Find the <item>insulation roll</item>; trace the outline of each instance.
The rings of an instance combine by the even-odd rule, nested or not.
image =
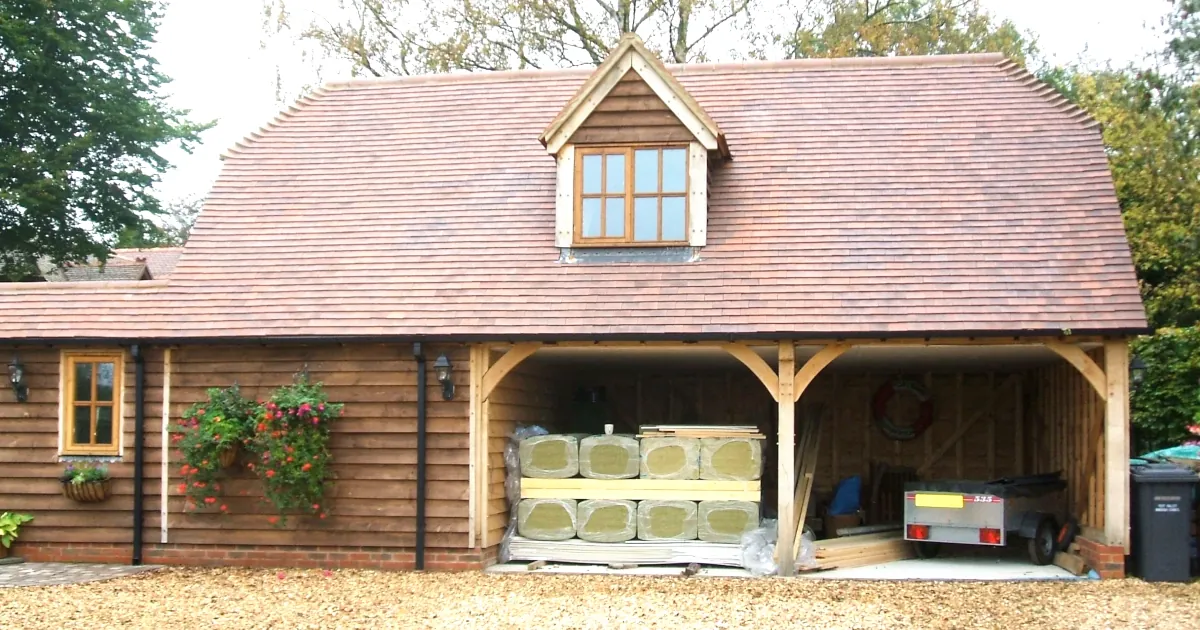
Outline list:
[[[579,444],[579,472],[584,477],[596,479],[619,479],[634,478],[639,475],[639,444],[637,439],[631,436],[613,435],[600,435],[583,438]]]
[[[653,438],[643,438],[640,443],[640,477],[650,479],[665,479],[682,480],[699,478],[699,440],[695,438],[657,437]]]
[[[521,499],[517,511],[517,530],[520,536],[533,540],[552,541],[571,539],[577,534],[577,501],[573,499],[537,499]]]
[[[633,539],[637,532],[637,504],[630,500],[598,499],[580,501],[578,505],[577,536],[585,541],[608,543],[624,542]]]
[[[579,438],[575,435],[552,434],[530,437],[522,440],[519,447],[519,458],[522,477],[541,478],[573,478],[579,471]]]
[[[747,481],[760,479],[762,474],[763,461],[761,440],[745,438],[701,438],[700,443],[700,479],[715,480]]]
[[[759,523],[759,505],[753,502],[721,500],[699,501],[697,531],[700,540],[721,543],[740,543],[743,534],[758,527]]]
[[[697,503],[693,501],[669,500],[643,500],[638,503],[637,514],[637,537],[641,540],[692,540],[697,538]]]

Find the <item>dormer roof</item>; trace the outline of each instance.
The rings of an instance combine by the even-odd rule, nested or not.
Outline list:
[[[711,153],[717,152],[723,157],[730,157],[723,133],[713,120],[672,74],[656,55],[647,49],[639,36],[630,32],[622,37],[604,62],[599,65],[538,138],[550,154],[557,154],[605,98],[628,72],[634,72],[653,90],[655,94],[688,129],[699,143]]]

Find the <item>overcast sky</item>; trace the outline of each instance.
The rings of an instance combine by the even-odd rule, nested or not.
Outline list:
[[[220,171],[219,154],[267,122],[283,107],[276,92],[276,72],[300,78],[312,74],[299,49],[276,45],[263,49],[261,0],[168,0],[166,13],[153,52],[165,73],[175,80],[168,88],[172,105],[192,111],[192,118],[198,121],[217,120],[217,125],[203,135],[203,144],[191,155],[172,150],[166,153],[177,167],[164,175],[159,194],[166,201],[204,195]],[[1171,6],[1170,0],[983,0],[983,4],[998,17],[1010,19],[1021,28],[1035,33],[1043,58],[1054,64],[1077,62],[1122,65],[1140,61],[1163,45],[1158,25]],[[317,11],[337,5],[337,0],[289,0],[293,8],[308,7]]]

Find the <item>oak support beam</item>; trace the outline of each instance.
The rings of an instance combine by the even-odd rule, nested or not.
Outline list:
[[[836,343],[825,346],[806,362],[802,368],[796,372],[794,379],[794,396],[793,401],[798,401],[807,388],[821,371],[850,348],[847,344]]]
[[[1107,400],[1108,394],[1108,386],[1105,373],[1081,348],[1076,345],[1057,341],[1043,341],[1044,346],[1058,354],[1076,368],[1086,379],[1101,398],[1103,400]]]
[[[487,428],[484,419],[483,379],[490,362],[490,351],[486,345],[476,344],[469,347],[470,380],[469,395],[468,521],[467,549],[473,549],[482,544],[482,533],[477,537],[481,524],[480,513],[485,512],[486,499],[481,502],[481,497],[486,496],[486,460]],[[481,457],[485,464],[480,468]]]
[[[779,386],[780,380],[777,374],[763,358],[748,346],[740,343],[728,343],[720,345],[724,350],[744,364],[761,381],[775,401],[780,401]],[[789,346],[793,348],[793,362],[794,360],[794,346]]]
[[[1104,352],[1107,390],[1104,435],[1105,484],[1104,493],[1104,533],[1109,545],[1123,545],[1129,551],[1129,458],[1130,454],[1129,431],[1129,349],[1127,339],[1105,341]]]
[[[795,519],[796,509],[793,496],[795,488],[795,350],[792,340],[779,342],[778,353],[779,366],[777,399],[778,405],[778,445],[777,449],[778,469],[777,481],[778,521],[777,556],[779,564],[778,574],[782,576],[794,575],[795,557],[793,550],[794,539],[797,535]]]
[[[542,346],[539,342],[517,343],[484,372],[482,383],[482,399],[487,400],[501,381],[506,376],[522,362],[534,353]]]

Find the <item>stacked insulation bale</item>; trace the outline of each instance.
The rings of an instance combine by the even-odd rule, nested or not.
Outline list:
[[[578,519],[578,502],[572,499],[551,499],[532,498],[520,500],[517,512],[517,532],[523,537],[534,540],[549,541],[567,540],[576,536]]]
[[[579,538],[592,542],[611,543],[629,541],[637,535],[637,505],[635,501],[629,500],[601,499],[581,500],[578,505],[577,533]]]
[[[743,534],[757,528],[759,524],[759,505],[753,502],[725,500],[699,501],[697,513],[697,528],[698,538],[703,541],[719,543],[739,543]]]
[[[702,438],[700,446],[700,478],[712,480],[745,481],[761,479],[763,465],[762,444],[760,440],[747,438]],[[697,534],[700,540],[724,543],[739,543],[743,534],[759,527],[760,507],[758,503],[746,501],[701,501],[697,511]]]
[[[640,449],[638,440],[632,436],[618,435],[598,435],[584,438],[579,442],[579,472],[583,477],[595,479],[623,479],[634,478],[639,475],[639,461]]]
[[[522,477],[539,478],[571,478],[579,473],[579,439],[577,435],[561,434],[550,434],[526,438],[520,442],[519,457]]]
[[[642,439],[640,447],[640,477],[645,479],[688,480],[699,479],[700,440],[696,438],[654,437]]]
[[[697,536],[697,505],[696,501],[676,500],[642,500],[637,505],[637,539],[642,540],[694,540]]]

